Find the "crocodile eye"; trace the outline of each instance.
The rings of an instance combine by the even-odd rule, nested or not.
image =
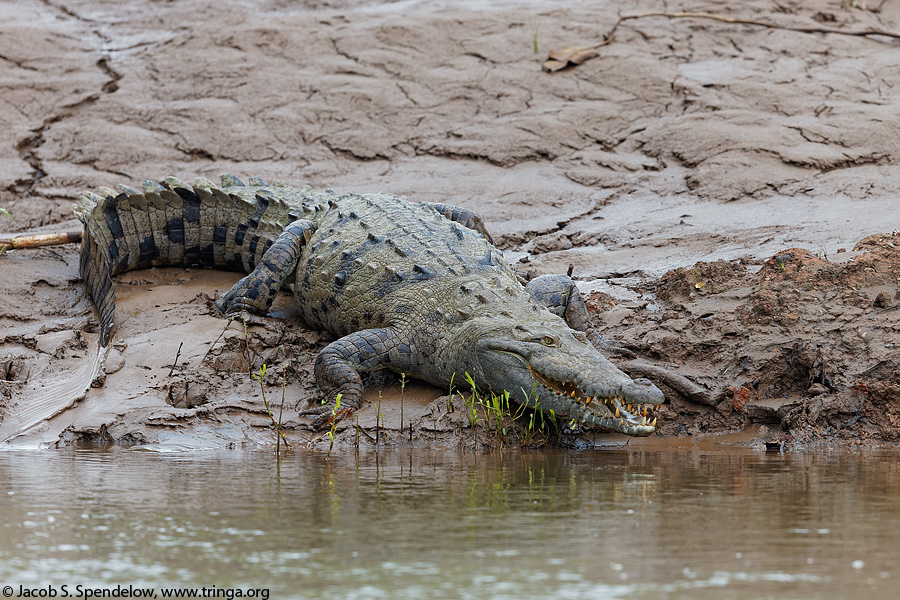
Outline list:
[[[549,336],[544,336],[542,340],[542,344],[549,347],[553,347],[558,345],[557,341],[554,337],[547,335]]]

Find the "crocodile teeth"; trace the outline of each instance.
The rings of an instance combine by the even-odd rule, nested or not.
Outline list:
[[[647,405],[643,405],[642,414],[645,418],[647,414]]]
[[[655,427],[657,422],[657,418],[655,417],[654,417],[651,423],[651,426]]]
[[[616,407],[615,415],[617,418],[620,417],[620,412],[619,407]]]
[[[646,417],[643,417],[641,423],[642,426],[646,426],[647,425],[647,421]]]

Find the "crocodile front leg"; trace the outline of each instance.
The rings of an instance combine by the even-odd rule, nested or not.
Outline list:
[[[354,332],[334,341],[324,348],[316,358],[314,372],[318,386],[329,402],[333,402],[337,395],[341,395],[341,405],[345,410],[343,417],[361,406],[363,387],[360,373],[388,367],[402,369],[409,364],[410,347],[393,328],[376,328]],[[317,414],[323,411],[314,409],[303,413],[308,414]]]
[[[235,284],[228,292],[215,302],[216,307],[226,316],[252,315],[259,316],[266,315],[277,293],[285,281],[295,269],[302,250],[315,230],[315,225],[309,220],[301,219],[290,223],[263,256],[252,272]]]
[[[634,357],[633,351],[621,343],[598,334],[591,325],[588,310],[583,298],[574,282],[569,276],[560,274],[538,276],[526,285],[526,291],[540,304],[547,307],[553,313],[563,318],[572,329],[583,332],[594,345],[604,351],[628,357]]]

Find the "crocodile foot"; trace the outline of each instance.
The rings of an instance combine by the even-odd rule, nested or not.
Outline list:
[[[714,406],[721,400],[721,392],[710,390],[692,381],[681,374],[647,362],[640,359],[635,359],[619,364],[620,368],[633,377],[644,377],[652,380],[656,383],[664,385],[672,389],[693,403]]]
[[[640,345],[620,340],[608,338],[595,333],[593,338],[589,333],[588,337],[598,349],[608,356],[620,357],[630,359],[636,358],[636,352],[640,350]]]

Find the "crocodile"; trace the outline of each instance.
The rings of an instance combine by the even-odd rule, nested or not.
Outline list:
[[[569,275],[544,275],[522,285],[474,211],[447,204],[416,202],[389,193],[342,194],[250,178],[246,184],[232,175],[222,175],[221,186],[199,177],[192,185],[171,176],[163,184],[145,180],[140,189],[124,185],[83,194],[74,208],[84,227],[79,272],[99,312],[101,348],[110,345],[114,330],[115,298],[112,276],[126,271],[157,266],[202,266],[248,273],[214,304],[225,317],[264,318],[283,284],[294,292],[301,319],[308,327],[327,331],[336,337],[316,356],[314,371],[317,385],[332,406],[340,393],[340,419],[361,407],[363,385],[360,373],[386,368],[445,387],[470,380],[481,389],[508,393],[513,401],[588,426],[641,436],[655,432],[654,409],[664,401],[663,393],[646,378],[633,379],[614,365],[598,349],[615,347],[593,330],[583,298]]]

